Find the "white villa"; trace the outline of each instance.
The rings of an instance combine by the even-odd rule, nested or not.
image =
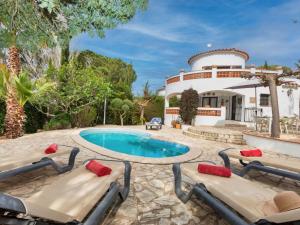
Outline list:
[[[182,71],[178,74],[167,78],[165,82],[165,124],[170,126],[172,120],[177,120],[179,113],[179,107],[169,107],[169,101],[172,96],[180,96],[183,91],[187,89],[192,88],[198,92],[200,97],[200,102],[197,115],[194,121],[194,125],[220,125],[234,121],[241,123],[251,124],[254,120],[256,106],[258,112],[258,116],[264,116],[271,117],[271,111],[269,89],[259,85],[257,80],[255,85],[252,81],[241,78],[241,74],[246,73],[256,74],[259,73],[282,74],[282,69],[274,70],[264,70],[255,68],[255,66],[247,66],[246,63],[250,56],[246,52],[232,48],[230,49],[221,49],[209,51],[197,54],[191,57],[187,62],[191,67],[191,72],[186,72]],[[278,87],[278,95],[280,111],[280,116],[284,116],[291,117],[299,114],[300,93],[299,88],[299,81],[290,79],[290,83]]]

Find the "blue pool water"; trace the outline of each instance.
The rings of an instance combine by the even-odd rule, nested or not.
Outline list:
[[[80,136],[86,140],[94,144],[116,152],[124,153],[130,155],[141,156],[145,157],[160,158],[169,157],[181,155],[186,153],[190,150],[187,146],[171,142],[154,139],[148,134],[144,133],[123,131],[105,130],[100,130],[95,129],[91,130],[85,130],[80,133]]]

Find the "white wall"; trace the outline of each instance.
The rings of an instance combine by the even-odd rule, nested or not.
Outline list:
[[[220,107],[222,108],[207,108],[205,109],[214,110],[221,110],[221,116],[203,116],[197,115],[195,118],[195,126],[204,125],[211,126],[220,125],[225,120],[226,116],[226,108],[224,107]]]
[[[225,121],[226,115],[226,108],[224,107],[220,107],[222,108],[199,108],[197,109],[215,110],[221,110],[221,116],[203,116],[197,115],[194,120],[194,126],[205,125],[211,126],[223,124],[224,119]],[[173,114],[166,114],[165,112],[164,123],[165,125],[170,126],[171,126],[171,124],[172,120],[176,120],[177,119],[179,115]],[[175,108],[177,107],[172,107]],[[170,109],[172,109],[171,107]]]
[[[265,138],[248,135],[244,134],[244,139],[246,140],[247,144],[255,147],[283,154],[286,154],[297,157],[300,157],[300,153],[299,148],[300,150],[300,144],[283,141],[272,139]]]
[[[228,54],[223,54],[209,55],[204,57],[199,56],[199,58],[196,57],[192,62],[191,65],[191,69],[192,71],[201,70],[203,66],[207,66],[218,65],[216,66],[223,65],[231,65],[242,66],[242,68],[245,68],[245,59],[241,56],[237,54],[231,53],[226,53]]]
[[[230,92],[238,94],[244,96],[244,108],[255,107],[255,103],[250,103],[250,98],[255,96],[255,88],[233,89],[225,89],[227,88],[241,83],[247,81],[242,78],[217,78],[216,76],[217,70],[212,70],[212,78],[197,79],[187,80],[183,80],[183,75],[182,73],[180,82],[177,82],[166,85],[166,108],[168,105],[168,98],[176,93],[176,94],[181,93],[185,90],[192,88],[200,93],[211,91],[216,91],[221,90]],[[291,117],[295,114],[299,115],[300,89],[292,91],[290,98],[287,94],[288,89],[280,87],[278,87],[278,96],[280,116],[286,116]],[[257,102],[258,108],[263,108],[263,116],[272,116],[271,106],[265,107],[260,106],[260,94],[269,94],[269,87],[257,87]],[[300,81],[293,81],[298,83],[300,86]],[[244,71],[250,71],[249,69]]]

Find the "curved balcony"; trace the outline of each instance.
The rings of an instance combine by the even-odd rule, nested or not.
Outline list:
[[[165,83],[166,89],[166,96],[167,98],[175,93],[180,93],[187,89],[192,88],[200,92],[208,91],[213,90],[220,90],[225,89],[231,86],[233,86],[246,80],[240,76],[246,73],[256,74],[263,73],[274,74],[278,74],[282,73],[282,70],[273,71],[269,70],[262,70],[254,68],[250,68],[240,69],[242,68],[234,69],[233,68],[227,69],[223,69],[213,68],[209,70],[205,70],[197,71],[182,73],[170,77],[166,79]]]

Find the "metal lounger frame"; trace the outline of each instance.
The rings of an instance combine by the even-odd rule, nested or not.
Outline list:
[[[162,124],[146,124],[145,127],[146,125],[146,130],[148,130],[150,128],[152,131],[153,127],[156,127],[157,130],[162,129]]]
[[[241,159],[239,159],[240,164],[244,166],[244,168],[240,171],[239,171],[231,165],[229,157],[225,152],[234,148],[227,148],[218,152],[219,156],[223,159],[225,167],[229,168],[236,174],[243,177],[245,175],[250,171],[252,170],[256,170],[276,175],[289,178],[291,179],[300,181],[300,173],[290,172],[290,171],[274,168],[275,167],[265,166],[262,162],[258,161],[252,161],[248,163],[246,163]]]
[[[16,175],[28,172],[42,168],[47,166],[51,166],[59,173],[64,173],[71,170],[74,167],[75,159],[80,150],[76,147],[74,147],[71,151],[67,165],[63,165],[63,166],[58,164],[51,158],[47,157],[41,158],[41,160],[37,162],[33,162],[32,164],[21,167],[14,169],[6,171],[0,172],[0,181]]]
[[[108,191],[106,194],[97,205],[94,209],[87,217],[83,223],[76,221],[70,222],[66,224],[70,225],[99,225],[103,220],[107,211],[112,205],[119,195],[122,201],[125,201],[128,196],[130,188],[130,183],[131,167],[130,162],[124,162],[125,166],[124,179],[124,184],[123,188],[118,184],[116,182],[112,182]],[[15,216],[3,215],[1,213],[2,210],[10,212],[16,214],[21,213],[25,213],[26,211],[25,207],[22,202],[18,199],[8,195],[0,193],[0,224],[5,225],[58,225],[63,223],[41,220],[37,220],[17,218]]]
[[[233,225],[247,225],[252,224],[247,222],[231,210],[222,202],[210,194],[207,190],[204,184],[200,183],[193,185],[192,189],[187,193],[183,191],[181,187],[182,185],[182,180],[180,164],[176,163],[177,164],[173,164],[173,171],[175,182],[175,192],[177,197],[184,203],[185,203],[191,199],[192,195],[194,195],[200,200],[201,200],[215,210],[218,214],[219,215]],[[269,225],[273,224],[265,220],[261,220],[257,222],[254,224],[261,225]]]

